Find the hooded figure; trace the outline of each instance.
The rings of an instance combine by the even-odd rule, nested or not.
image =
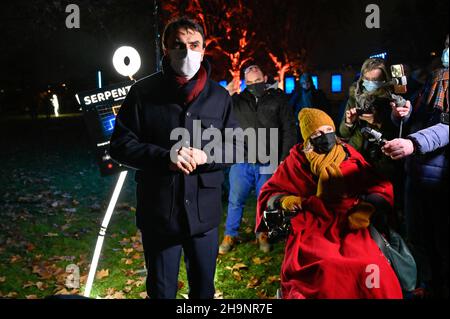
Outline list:
[[[393,189],[389,182],[376,174],[371,167],[353,147],[339,143],[335,136],[335,127],[331,118],[325,113],[316,109],[303,109],[299,116],[301,132],[305,145],[297,145],[291,150],[290,154],[263,188],[258,200],[257,231],[267,231],[262,213],[267,209],[278,209],[298,213],[291,221],[291,231],[287,238],[285,255],[281,271],[281,282],[283,299],[341,299],[402,298],[402,290],[394,271],[370,235],[368,227],[375,216],[391,209],[393,204]]]

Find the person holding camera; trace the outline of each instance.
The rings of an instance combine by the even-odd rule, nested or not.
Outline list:
[[[385,222],[394,228],[398,229],[403,213],[402,201],[403,191],[403,173],[401,165],[383,154],[379,145],[361,131],[365,128],[369,128],[379,132],[387,140],[398,137],[401,131],[400,126],[401,121],[407,121],[412,111],[411,102],[403,100],[403,104],[398,104],[399,96],[393,95],[394,87],[392,79],[384,60],[370,58],[364,62],[359,80],[351,86],[344,117],[339,128],[340,136],[362,154],[369,163],[380,173],[390,178],[394,186],[395,199],[401,199],[396,201],[394,213],[386,217]]]
[[[392,86],[387,84],[392,80],[384,60],[371,58],[365,61],[361,70],[361,76],[357,82],[351,86],[344,117],[341,123],[339,130],[340,136],[356,149],[379,171],[387,176],[393,176],[396,171],[395,163],[390,158],[386,158],[381,151],[378,145],[373,144],[361,133],[361,129],[365,127],[369,127],[381,133],[385,139],[392,139],[399,136],[399,129],[397,121],[402,120],[407,120],[410,115],[412,109],[410,101],[406,101],[406,105],[402,106],[398,106],[392,99]]]
[[[378,216],[392,209],[393,201],[393,189],[390,182],[375,172],[371,165],[352,146],[342,143],[336,136],[334,122],[324,111],[307,108],[301,111],[299,115],[301,133],[305,143],[294,146],[291,150],[290,154],[262,189],[258,201],[256,231],[268,231],[264,212],[278,209],[289,212],[296,212],[296,216],[291,219],[291,230],[288,235],[284,259],[281,272],[281,283],[282,297],[288,299],[343,299],[402,298],[402,291],[398,278],[370,234],[368,228],[371,223],[376,226]],[[376,270],[381,280],[371,281],[368,265],[376,265]]]
[[[387,156],[395,160],[406,158],[406,182],[405,193],[406,227],[407,237],[412,245],[413,251],[418,262],[419,278],[419,285],[429,290],[436,298],[449,298],[449,260],[448,249],[450,220],[448,215],[449,209],[448,195],[449,191],[449,174],[448,169],[449,147],[449,122],[448,118],[449,110],[448,88],[449,82],[449,39],[448,34],[442,56],[442,67],[434,71],[419,97],[409,123],[411,134],[404,139],[395,139],[387,142],[382,149]]]

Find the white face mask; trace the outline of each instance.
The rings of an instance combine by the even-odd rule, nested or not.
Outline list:
[[[188,49],[178,49],[174,50],[169,50],[170,63],[174,71],[179,75],[189,80],[195,76],[199,70],[201,66],[202,58],[202,53]]]

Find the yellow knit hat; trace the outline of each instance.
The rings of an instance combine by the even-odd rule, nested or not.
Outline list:
[[[301,133],[304,141],[308,140],[315,131],[322,126],[327,125],[331,126],[335,131],[335,126],[333,121],[329,115],[319,109],[305,108],[299,113],[299,120]]]

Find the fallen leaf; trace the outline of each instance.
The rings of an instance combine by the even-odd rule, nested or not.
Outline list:
[[[4,297],[9,298],[16,298],[18,295],[18,293],[16,292],[10,292]]]
[[[129,293],[133,288],[131,286],[127,286],[122,290],[126,293]]]
[[[131,259],[127,259],[123,258],[122,260],[126,265],[130,265],[133,264],[133,260]]]
[[[235,280],[240,281],[242,280],[242,276],[239,271],[234,271],[232,274]]]
[[[99,271],[97,271],[96,275],[96,279],[100,280],[104,278],[109,276],[109,269],[103,269]]]
[[[147,296],[147,292],[142,292],[138,295],[143,299],[147,299],[148,295]]]
[[[6,277],[5,276],[1,276],[3,277],[0,277],[0,283],[4,283],[6,281]]]
[[[27,294],[26,299],[37,299],[39,298],[35,295],[28,295]]]
[[[133,248],[123,248],[124,253],[127,255],[131,254],[134,250]]]
[[[267,278],[267,282],[270,284],[274,284],[272,283],[278,282],[280,281],[280,277],[278,276],[270,276]]]
[[[252,260],[255,265],[267,264],[268,262],[272,260],[272,257],[268,256],[261,259],[260,257],[254,257]]]
[[[216,291],[214,297],[214,299],[223,299],[223,293],[221,291],[217,290]]]
[[[242,263],[238,263],[236,264],[231,268],[234,270],[248,269],[248,266]]]
[[[22,257],[18,255],[13,255],[15,256],[11,256],[10,261],[10,263],[15,263],[21,260],[22,258]]]
[[[256,277],[252,277],[249,281],[247,285],[247,289],[253,289],[255,288],[261,284],[260,279]]]
[[[43,236],[46,237],[56,237],[60,236],[56,233],[52,233],[50,232],[45,235]]]
[[[106,294],[109,295],[113,295],[118,291],[114,288],[109,288],[106,290]]]
[[[142,258],[141,254],[137,254],[139,253],[135,254],[132,256],[132,260],[133,259],[137,260]]]

